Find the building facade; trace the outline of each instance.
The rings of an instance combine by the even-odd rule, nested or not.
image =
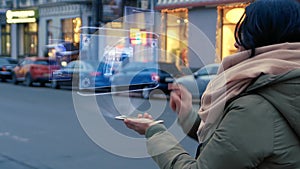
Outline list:
[[[174,15],[177,20],[165,18],[165,35],[168,36],[173,34],[177,34],[177,38],[166,38],[164,42],[163,41],[167,55],[176,55],[171,58],[176,62],[179,63],[183,66],[185,65],[193,69],[201,67],[205,64],[220,62],[225,57],[236,52],[234,45],[235,41],[234,34],[235,25],[238,21],[244,12],[244,8],[248,4],[248,0],[158,0],[157,4],[155,8],[159,12]],[[210,42],[211,46],[207,44],[207,40]],[[211,51],[212,48],[215,51]]]
[[[65,42],[72,42],[72,48],[78,49],[79,47],[81,28],[85,27],[102,26],[118,18],[123,16],[124,11],[124,6],[131,6],[136,7],[142,5],[144,1],[136,0],[87,0],[0,0],[0,8],[1,42],[0,56],[8,56],[19,59],[28,56],[45,56],[52,57],[54,52],[50,50],[56,43]],[[146,3],[148,8],[149,3]]]
[[[161,32],[160,42],[159,46],[162,52],[159,54],[160,60],[174,63],[179,67],[188,67],[192,69],[197,69],[208,63],[219,62],[225,57],[235,52],[234,43],[234,27],[243,12],[249,0],[150,0],[115,0],[111,1],[105,0],[0,0],[0,23],[1,27],[0,56],[10,56],[14,58],[22,58],[26,56],[46,56],[53,57],[54,52],[49,50],[52,44],[59,42],[71,42],[75,48],[79,49],[81,27],[105,26],[110,28],[127,29],[130,31],[129,36],[135,35],[143,36],[145,31]],[[134,19],[140,20],[145,23],[142,26],[133,24],[126,24],[123,20],[119,22],[114,20],[124,16],[128,9],[134,12],[135,8],[124,8],[129,6],[144,9],[149,9],[154,10],[160,13],[160,21],[158,30],[154,30],[152,26],[148,27],[147,23],[149,19],[143,16]],[[203,36],[199,39],[199,33]]]
[[[66,0],[65,1],[59,0],[14,0],[7,4],[8,1],[2,1],[2,9],[6,5],[5,11],[5,15],[1,15],[5,18],[5,23],[1,23],[1,47],[0,56],[10,56],[14,58],[22,58],[26,56],[43,56],[47,55],[47,45],[60,41],[71,41],[75,46],[79,44],[80,28],[83,24],[87,25],[92,15],[91,8],[91,1],[86,1],[74,0],[70,1]]]
[[[13,1],[11,0],[1,0],[0,3],[0,25],[1,29],[0,34],[1,39],[0,44],[0,56],[11,56],[11,25],[6,23],[6,11],[12,8]]]

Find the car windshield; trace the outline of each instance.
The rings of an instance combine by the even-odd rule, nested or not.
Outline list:
[[[208,65],[200,69],[197,74],[200,76],[205,75],[213,75],[217,74],[218,70],[218,65],[216,64],[212,64],[214,65]]]
[[[182,74],[182,72],[178,69],[174,63],[161,62],[157,63],[159,64],[159,70],[162,72],[170,74],[174,76],[181,76]]]
[[[67,51],[71,51],[78,50],[78,48],[77,47],[72,44],[74,43],[62,43],[66,50]]]
[[[52,60],[38,60],[34,62],[34,64],[43,65],[57,65],[56,61]]]
[[[0,59],[0,65],[2,65],[9,64],[8,60],[2,59]]]
[[[11,64],[17,64],[19,62],[17,60],[9,59],[8,58],[8,62]]]
[[[73,61],[69,63],[66,67],[66,69],[70,69],[83,70],[94,70],[94,67],[90,64],[86,62],[80,61]]]
[[[146,69],[147,70],[154,70],[155,67],[157,70],[157,66],[153,63],[149,62],[148,63],[140,62],[133,62],[131,63],[130,63],[124,66],[121,70],[121,72],[136,72],[141,71]]]
[[[17,64],[19,62],[17,60],[11,59],[0,59],[0,65],[14,64]]]

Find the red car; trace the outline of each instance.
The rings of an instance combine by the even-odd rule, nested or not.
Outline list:
[[[50,76],[54,70],[60,69],[60,67],[55,60],[49,58],[43,57],[27,57],[23,60],[13,69],[12,74],[12,83],[17,84],[20,82],[25,82],[23,83],[27,86],[31,86],[35,82],[39,82],[41,86],[42,86],[46,85],[44,84],[50,82]]]

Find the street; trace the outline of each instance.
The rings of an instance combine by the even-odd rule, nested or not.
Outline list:
[[[135,115],[140,112],[146,112],[154,113],[154,117],[165,120],[165,124],[168,128],[177,129],[176,124],[176,116],[169,108],[167,99],[155,99],[150,101],[136,97],[128,97],[128,94],[118,95],[83,96],[79,93],[68,89],[55,90],[48,87],[26,87],[22,84],[16,85],[9,83],[0,82],[0,169],[124,169],[154,169],[158,168],[151,158],[147,156],[143,148],[145,141],[144,137],[139,135],[126,127],[121,120],[114,120],[114,116],[122,114],[129,115]],[[194,157],[197,146],[197,143],[189,138],[183,137],[179,132],[178,136],[184,148]],[[91,103],[89,99],[94,99],[96,103]],[[93,108],[98,107],[98,112]],[[96,115],[100,117],[94,117]]]

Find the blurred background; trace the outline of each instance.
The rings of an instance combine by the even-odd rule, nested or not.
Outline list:
[[[0,7],[0,112],[0,168],[7,169],[96,169],[119,169],[124,168],[137,169],[141,168],[150,169],[158,168],[154,162],[149,157],[137,158],[124,157],[108,151],[95,143],[84,130],[76,113],[74,98],[74,94],[79,97],[95,97],[97,106],[107,123],[116,131],[125,136],[136,138],[143,137],[126,128],[124,124],[112,117],[120,114],[120,108],[132,105],[136,112],[144,112],[153,109],[160,108],[158,118],[164,120],[166,125],[176,124],[176,115],[169,107],[169,92],[166,87],[170,83],[177,82],[186,86],[193,95],[193,104],[195,109],[199,108],[202,94],[210,80],[214,78],[220,63],[224,57],[236,52],[234,45],[234,28],[248,3],[248,0],[0,0]],[[139,86],[139,91],[128,92],[115,94],[95,95],[94,91],[80,91],[81,87],[110,86],[112,82],[117,83],[136,78],[140,81],[147,76],[148,81]],[[98,38],[92,39],[93,35],[126,37],[124,41],[118,43],[109,49]],[[179,141],[189,153],[194,157],[198,142],[186,137]],[[156,69],[149,71],[143,65],[136,71],[137,65],[149,61],[149,56],[157,62]],[[112,61],[125,65],[126,57],[132,57],[132,62],[122,69],[113,71],[114,65],[108,63]],[[123,31],[121,35],[114,32],[101,32],[99,28]],[[109,138],[110,133],[102,133],[102,128],[94,128],[104,138]],[[130,82],[125,85],[125,91],[137,86]],[[122,145],[122,140],[112,140],[112,144]],[[109,87],[97,92],[111,92]],[[106,62],[101,63],[103,56],[108,56]],[[89,109],[89,103],[82,107]],[[158,37],[154,38],[153,33],[158,33]],[[117,72],[113,78],[109,75],[113,73]],[[135,151],[130,146],[127,151]],[[88,61],[97,61],[96,65]],[[136,51],[144,54],[137,55]]]

